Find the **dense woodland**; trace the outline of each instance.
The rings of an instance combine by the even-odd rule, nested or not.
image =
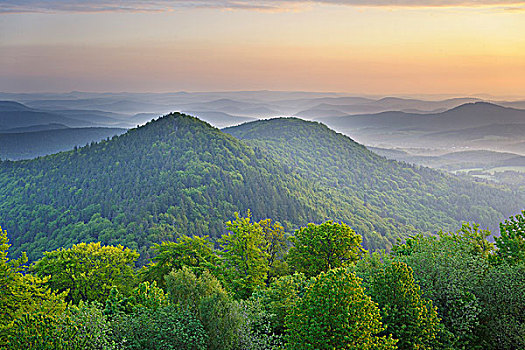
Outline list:
[[[525,345],[525,213],[515,215],[525,201],[523,193],[503,187],[467,181],[440,172],[387,160],[320,124],[291,119],[260,121],[221,131],[197,119],[173,113],[114,138],[70,151],[28,161],[0,162],[0,250],[0,349],[451,349],[523,349]],[[494,243],[488,241],[487,225],[497,234]]]
[[[249,123],[226,130],[231,136],[195,118],[174,113],[117,137],[70,151],[26,161],[0,161],[0,221],[10,234],[12,256],[17,259],[25,251],[30,261],[39,259],[42,253],[82,242],[98,242],[111,245],[121,244],[140,253],[139,264],[144,265],[152,256],[151,245],[173,240],[182,235],[210,236],[216,246],[224,230],[224,223],[236,212],[252,211],[254,219],[272,218],[281,223],[287,233],[308,223],[334,220],[346,223],[362,236],[364,248],[371,251],[384,248],[389,250],[397,240],[418,233],[434,233],[441,229],[453,230],[460,226],[462,220],[479,222],[482,226],[497,230],[497,223],[518,212],[525,201],[524,193],[502,187],[459,179],[441,172],[388,160],[376,155],[347,137],[332,131],[321,124],[291,119],[279,119]]]
[[[525,212],[500,224],[500,235],[493,244],[485,239],[491,233],[465,223],[460,230],[431,236],[416,235],[394,246],[390,254],[383,251],[370,254],[361,246],[361,237],[345,224],[328,221],[321,224],[309,224],[287,236],[282,225],[269,219],[253,221],[250,212],[226,223],[226,229],[217,249],[207,236],[181,236],[175,241],[154,245],[154,257],[148,265],[138,269],[139,252],[125,247],[104,245],[100,243],[82,243],[48,252],[28,266],[25,254],[16,259],[9,258],[7,232],[0,231],[0,349],[328,349],[524,349],[525,343]]]
[[[481,223],[484,227],[497,228],[497,223],[520,210],[525,197],[517,191],[488,185],[454,177],[432,169],[389,160],[379,156],[345,136],[331,130],[324,125],[293,118],[258,121],[224,130],[254,147],[262,149],[283,164],[287,164],[293,171],[315,183],[321,184],[325,187],[336,190],[343,201],[363,203],[366,209],[384,218],[391,218],[400,223],[414,226],[419,230],[435,232],[441,229],[454,230],[462,220]],[[351,222],[351,226],[361,231],[359,223]]]

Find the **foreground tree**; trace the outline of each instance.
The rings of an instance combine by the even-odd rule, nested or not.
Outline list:
[[[131,314],[127,315],[121,315],[115,318],[113,329],[113,337],[117,343],[124,343],[124,349],[131,350],[206,350],[207,335],[201,323],[188,311],[171,305],[161,307],[157,309],[144,308],[140,308]]]
[[[421,288],[425,298],[432,300],[433,305],[437,307],[438,315],[446,330],[443,332],[441,342],[454,348],[483,349],[478,336],[482,307],[477,292],[491,266],[487,254],[491,249],[489,244],[483,243],[485,232],[466,225],[458,232],[446,233],[441,232],[436,236],[425,237],[419,236],[408,239],[405,244],[394,247],[392,257],[394,261],[404,262],[413,269],[415,280]]]
[[[111,338],[111,326],[98,303],[88,304],[82,303],[78,306],[71,306],[64,312],[59,315],[40,313],[26,314],[14,322],[8,341],[8,348],[12,350],[24,350],[28,349],[51,350],[108,350],[117,349],[116,345]]]
[[[216,271],[219,265],[219,258],[208,236],[201,237],[195,236],[191,237],[187,236],[181,236],[174,242],[164,242],[161,244],[154,244],[153,249],[156,254],[152,259],[153,263],[146,268],[143,274],[144,279],[151,281],[156,281],[159,286],[165,287],[165,276],[174,269],[178,270],[185,266],[189,268],[199,276],[205,270],[212,271]]]
[[[500,237],[495,238],[497,249],[497,262],[502,263],[516,264],[521,263],[525,263],[525,211],[500,224]]]
[[[285,275],[288,271],[288,265],[286,261],[286,255],[288,247],[288,241],[283,226],[278,222],[274,222],[270,219],[263,219],[256,224],[261,227],[265,243],[265,250],[268,261],[268,268],[269,270],[267,280],[267,285],[271,279]]]
[[[382,326],[380,313],[375,303],[365,294],[358,278],[350,270],[343,268],[338,268],[319,275],[307,290],[304,296],[298,300],[290,315],[286,317],[287,336],[287,349],[299,350],[304,349],[358,349],[362,350],[383,349],[395,349],[396,340],[388,336],[378,335],[386,329]]]
[[[172,271],[166,278],[166,284],[169,297],[171,303],[189,312],[201,322],[208,336],[207,344],[209,349],[222,349],[227,350],[236,348],[239,342],[239,331],[242,321],[239,314],[237,304],[223,288],[218,280],[208,272],[204,271],[200,276],[196,276],[189,268],[185,267],[177,271]]]
[[[223,236],[218,240],[222,250],[221,254],[223,259],[224,267],[224,275],[229,288],[234,294],[236,298],[245,299],[249,297],[256,287],[265,285],[269,270],[267,244],[262,227],[257,223],[251,222],[251,215],[248,210],[247,217],[240,217],[238,213],[235,213],[235,220],[227,222],[226,225],[229,232]]]
[[[109,296],[106,301],[104,311],[105,315],[114,316],[123,313],[129,314],[141,309],[150,309],[155,310],[169,305],[168,299],[163,289],[157,287],[156,282],[151,283],[147,282],[142,282],[135,288],[133,290],[129,296],[123,296],[116,287],[112,288]]]
[[[483,280],[476,293],[482,306],[482,311],[480,315],[480,324],[478,335],[481,339],[482,348],[487,349],[507,350],[518,349],[525,349],[525,264],[500,264],[490,269],[490,270]]]
[[[275,280],[266,288],[257,291],[252,297],[254,299],[258,299],[268,313],[272,315],[270,322],[273,332],[279,335],[283,335],[285,330],[285,321],[286,315],[290,314],[297,301],[303,296],[311,280],[306,278],[303,274],[296,273],[292,275],[283,276]]]
[[[335,268],[348,266],[357,261],[365,252],[361,245],[361,237],[357,234],[347,225],[343,223],[335,223],[330,220],[320,225],[311,223],[295,232],[295,235],[291,239],[294,246],[290,249],[288,257],[290,266],[298,272],[303,273],[308,277],[312,277],[329,270]]]
[[[53,251],[44,253],[44,257],[32,266],[32,271],[40,277],[48,278],[47,284],[50,288],[61,292],[69,290],[67,300],[77,304],[81,301],[97,301],[101,303],[105,302],[113,286],[117,287],[120,291],[127,294],[130,290],[134,281],[134,265],[139,256],[137,252],[122,246],[103,246],[99,243],[81,243],[67,249],[63,248]]]
[[[377,269],[371,271],[368,292],[374,302],[378,303],[383,322],[387,327],[384,332],[399,340],[397,345],[400,350],[430,350],[437,347],[437,338],[439,331],[439,321],[436,310],[431,301],[423,298],[420,288],[415,282],[412,269],[403,262],[387,262]]]
[[[7,337],[11,334],[16,336],[15,323],[31,314],[38,315],[46,315],[47,318],[52,319],[61,314],[66,309],[66,304],[64,300],[66,293],[57,294],[49,290],[46,286],[47,279],[42,279],[27,273],[25,265],[28,262],[25,253],[19,258],[11,261],[8,256],[9,241],[7,237],[7,232],[0,228],[0,343],[8,343]]]

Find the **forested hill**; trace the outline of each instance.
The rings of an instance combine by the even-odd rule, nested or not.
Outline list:
[[[27,161],[5,161],[0,163],[0,223],[9,231],[14,256],[26,251],[31,259],[40,258],[42,252],[80,242],[99,241],[108,244],[122,244],[140,251],[142,260],[149,259],[147,247],[156,242],[173,239],[179,234],[221,236],[224,232],[224,222],[232,218],[235,211],[244,212],[250,208],[256,220],[269,217],[282,222],[289,230],[312,221],[317,222],[329,219],[345,221],[363,235],[367,248],[386,247],[403,235],[413,232],[412,228],[375,214],[354,198],[342,198],[337,191],[310,182],[280,163],[229,135],[195,118],[179,114],[171,114],[108,140],[71,151]]]
[[[224,222],[232,218],[235,211],[244,212],[251,209],[255,219],[272,218],[283,223],[288,230],[312,221],[319,222],[330,219],[346,222],[363,236],[364,246],[369,249],[390,247],[393,242],[417,231],[429,232],[441,229],[457,229],[462,220],[471,220],[493,228],[496,224],[522,208],[525,201],[522,195],[504,189],[463,180],[435,171],[390,161],[376,155],[347,137],[336,133],[321,124],[294,119],[278,119],[249,123],[226,131],[243,140],[239,140],[195,118],[175,113],[164,117],[111,139],[71,151],[27,161],[5,161],[0,163],[0,221],[10,234],[14,256],[26,250],[32,259],[40,257],[41,252],[81,242],[98,241],[108,244],[122,244],[140,251],[143,261],[149,259],[148,248],[151,244],[176,238],[179,234],[220,236],[225,232]]]
[[[383,217],[390,217],[403,224],[410,224],[423,231],[456,230],[462,221],[474,221],[497,232],[498,223],[525,208],[525,195],[512,190],[487,184],[478,183],[448,175],[443,172],[393,161],[377,155],[344,135],[335,132],[322,124],[294,118],[280,118],[253,122],[222,130],[271,155],[276,160],[290,167],[294,173],[309,180],[319,186],[326,186],[334,189],[335,194],[349,201],[364,201],[368,210]]]

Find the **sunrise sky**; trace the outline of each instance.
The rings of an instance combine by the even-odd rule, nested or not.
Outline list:
[[[287,90],[331,91],[365,94],[469,94],[486,93],[498,96],[525,96],[525,1],[471,1],[467,0],[393,1],[330,0],[311,2],[290,0],[276,1],[158,1],[0,0],[0,92],[72,91],[142,91]]]

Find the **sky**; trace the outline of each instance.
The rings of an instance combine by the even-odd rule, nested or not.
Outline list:
[[[140,92],[252,90],[291,90],[345,92],[356,94],[451,94],[466,95],[486,93],[496,96],[525,96],[525,1],[467,0],[386,1],[344,0],[305,1],[295,0],[201,0],[119,1],[97,0],[0,0],[0,91],[9,92],[125,91]]]

